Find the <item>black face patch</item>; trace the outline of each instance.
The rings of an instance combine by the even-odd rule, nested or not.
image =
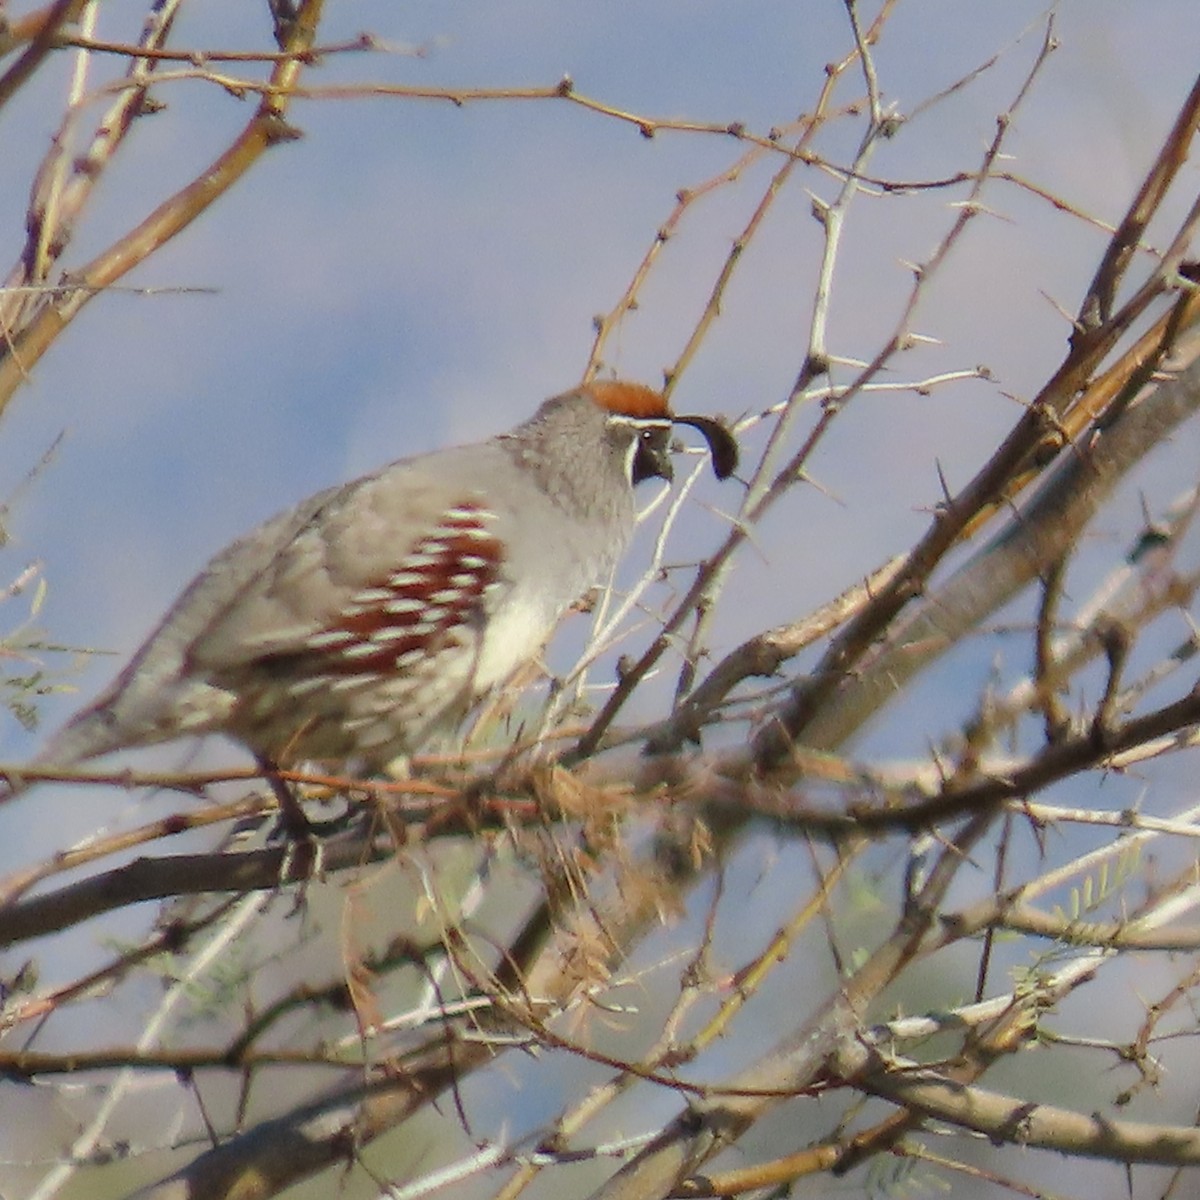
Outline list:
[[[669,427],[654,425],[635,429],[635,442],[631,467],[631,482],[635,485],[645,480],[656,477],[671,481],[674,477],[669,455],[671,431]]]

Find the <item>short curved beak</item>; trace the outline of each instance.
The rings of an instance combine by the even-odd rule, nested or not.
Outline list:
[[[686,416],[673,416],[670,420],[675,424],[688,425],[702,433],[708,444],[713,470],[718,479],[723,480],[731,476],[737,467],[739,458],[738,445],[734,436],[722,423],[712,418],[701,416],[690,415]]]

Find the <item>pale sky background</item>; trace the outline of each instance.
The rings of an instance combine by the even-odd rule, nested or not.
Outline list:
[[[592,339],[592,317],[614,305],[681,187],[696,187],[736,160],[743,148],[728,138],[665,131],[648,141],[628,126],[561,102],[467,104],[377,99],[296,103],[289,117],[306,135],[274,150],[230,194],[125,282],[135,286],[216,288],[216,294],[104,297],[91,303],[10,406],[0,440],[0,495],[7,495],[62,430],[59,455],[9,513],[4,578],[39,559],[50,590],[38,623],[63,643],[112,650],[67,677],[79,690],[46,700],[43,723],[52,728],[109,680],[208,556],[264,518],[319,488],[411,452],[507,428],[580,377]],[[765,522],[732,578],[715,637],[717,650],[831,597],[918,536],[940,494],[936,461],[953,487],[968,479],[1062,357],[1068,327],[1055,305],[1074,312],[1104,247],[1103,235],[1009,185],[994,184],[985,199],[996,215],[977,219],[922,308],[915,327],[941,342],[904,356],[894,375],[909,379],[987,363],[995,381],[958,383],[924,397],[902,392],[857,399],[810,464],[818,488],[801,488]],[[741,3],[439,3],[332,3],[323,30],[327,43],[367,30],[390,42],[428,47],[427,57],[348,57],[306,74],[307,83],[376,80],[437,86],[546,86],[568,73],[582,93],[639,113],[769,129],[813,108],[826,64],[851,45],[841,0]],[[1108,222],[1118,219],[1193,80],[1200,34],[1191,1],[1070,0],[1058,8],[1058,48],[1018,117],[1008,145],[1011,169]],[[883,97],[903,115],[1006,47],[1000,62],[952,100],[902,127],[870,165],[882,177],[922,180],[974,169],[1041,44],[1043,3],[902,0],[875,55]],[[677,409],[737,415],[780,401],[800,366],[821,244],[810,195],[833,198],[837,181],[815,170],[797,173],[743,259],[720,318],[674,396]],[[727,254],[776,166],[770,161],[693,208],[641,294],[641,306],[609,344],[608,363],[622,375],[656,383],[683,346]],[[849,214],[832,303],[829,350],[868,359],[892,327],[911,280],[907,262],[924,260],[949,223],[957,191],[858,199]],[[143,121],[88,209],[68,264],[81,263],[211,160],[249,117],[250,107],[201,82],[162,86],[167,111]],[[29,180],[50,129],[30,126],[31,101],[5,112],[0,244],[19,249]],[[176,45],[262,46],[265,14],[234,1],[185,7]],[[917,754],[937,725],[880,721],[872,745]],[[848,121],[823,131],[814,147],[835,162],[849,162],[862,126]],[[98,35],[129,38],[141,19],[137,2],[103,4]],[[714,544],[721,524],[698,507],[687,519],[683,547],[693,555]],[[0,713],[0,761],[19,759],[37,742]],[[951,693],[982,678],[996,648],[983,644],[976,663],[949,665]],[[1160,468],[1134,481],[1161,504],[1181,487],[1178,474]],[[48,121],[63,92],[65,63],[39,79]],[[1127,539],[1141,518],[1133,503],[1101,533]],[[69,803],[63,817],[79,835],[92,829],[95,811]],[[737,495],[706,480],[699,498],[731,509]],[[1198,435],[1184,430],[1175,457],[1194,465]],[[948,683],[943,671],[917,692],[934,705]],[[862,95],[857,76],[839,95],[843,103]],[[1186,205],[1193,164],[1173,207]]]
[[[216,288],[216,294],[98,298],[37,367],[0,428],[0,498],[6,497],[62,430],[60,453],[9,514],[2,580],[40,559],[50,590],[38,623],[57,640],[114,651],[71,677],[80,693],[46,701],[43,721],[53,727],[112,676],[207,557],[260,520],[317,489],[405,454],[505,429],[580,377],[592,340],[592,316],[613,306],[681,187],[695,187],[732,163],[743,149],[730,139],[665,131],[648,141],[630,127],[562,102],[468,104],[377,99],[296,103],[289,116],[306,137],[275,149],[230,194],[125,283],[141,286]],[[953,487],[965,481],[1062,357],[1068,329],[1055,304],[1074,312],[1104,247],[1104,236],[1010,186],[993,185],[985,198],[997,216],[979,218],[917,318],[919,332],[941,340],[898,364],[907,379],[987,363],[995,380],[954,385],[925,398],[903,393],[857,400],[811,464],[819,489],[799,489],[743,556],[718,627],[718,650],[829,598],[918,535],[939,495],[936,459]],[[305,83],[374,80],[441,86],[546,86],[569,73],[580,92],[641,114],[770,128],[812,108],[825,65],[851,46],[841,0],[580,3],[537,0],[342,3],[329,4],[324,42],[369,30],[385,40],[431,47],[426,57],[352,57],[306,73]],[[1058,49],[1016,121],[1010,168],[1107,221],[1118,220],[1192,82],[1200,59],[1196,0],[1068,0],[1058,7]],[[877,175],[916,181],[974,168],[1040,44],[1042,3],[1022,0],[901,0],[875,56],[884,95],[903,115],[1033,26],[1023,43],[963,93],[902,128],[870,165]],[[719,322],[674,396],[677,409],[738,415],[782,400],[800,365],[821,242],[809,192],[831,200],[837,182],[814,170],[798,172],[745,257]],[[142,122],[86,214],[70,264],[83,262],[211,159],[250,115],[250,106],[195,81],[161,87],[168,110]],[[654,384],[682,347],[725,257],[776,165],[771,161],[692,210],[607,355],[617,373]],[[911,279],[904,262],[923,260],[948,224],[958,191],[856,201],[833,297],[830,350],[868,359],[893,324]],[[1,113],[0,240],[7,266],[20,248],[29,181],[50,129],[30,126],[28,98]],[[185,10],[176,45],[262,45],[266,6],[227,0]],[[1195,467],[1198,434],[1186,428],[1160,465],[1130,486],[1165,504]],[[23,829],[18,862],[94,828],[95,809],[61,802],[52,829]],[[141,20],[139,4],[113,0],[102,6],[98,36],[128,38]],[[849,162],[861,127],[848,122],[823,132],[814,147],[837,163]],[[918,752],[930,730],[883,723],[872,744]],[[0,761],[19,761],[37,742],[0,713]],[[698,507],[684,531],[692,552],[715,543],[720,524]],[[38,81],[47,116],[58,112],[66,64]],[[1101,531],[1123,545],[1139,522],[1131,503]],[[706,481],[701,499],[731,508],[736,499]],[[1173,211],[1181,212],[1197,184],[1192,162]],[[987,645],[964,677],[977,682],[995,650]],[[2,610],[5,629],[25,615],[20,600]],[[4,836],[0,870],[15,849]]]
[[[102,685],[208,555],[264,517],[322,486],[413,451],[506,428],[580,376],[596,314],[613,305],[680,187],[696,185],[733,161],[740,148],[728,139],[662,132],[656,139],[564,103],[451,104],[376,99],[298,104],[290,115],[306,138],[278,148],[217,206],[126,283],[218,289],[216,295],[112,296],[94,302],[43,362],[5,420],[0,479],[16,482],[61,429],[67,438],[54,464],[11,514],[7,575],[39,558],[51,588],[41,623],[61,640],[116,651],[77,677],[82,696]],[[747,553],[722,632],[726,641],[804,610],[913,539],[938,493],[934,459],[960,484],[1018,412],[1003,393],[1028,398],[1060,358],[1066,331],[1050,300],[1074,309],[1102,247],[1102,237],[1008,186],[987,195],[999,218],[979,220],[916,324],[945,345],[906,358],[911,377],[986,362],[996,383],[961,383],[927,398],[901,394],[858,402],[811,465],[836,500],[805,489],[761,531],[761,558]],[[323,30],[332,41],[367,28],[384,39],[432,47],[427,57],[336,60],[306,82],[373,79],[435,85],[546,85],[569,72],[581,92],[638,112],[768,128],[812,107],[824,65],[848,47],[844,8],[833,0],[785,3],[542,4],[332,4]],[[1011,138],[1012,168],[1105,219],[1117,218],[1189,84],[1199,38],[1187,3],[1078,2],[1061,6],[1056,53]],[[832,197],[833,180],[814,171],[798,174],[746,256],[717,327],[676,394],[677,408],[735,414],[778,402],[799,367],[820,241],[806,192]],[[608,354],[618,373],[654,383],[681,347],[733,237],[743,226],[768,175],[762,166],[692,212]],[[927,256],[958,193],[860,200],[851,213],[830,325],[833,352],[867,358],[892,324],[910,278],[902,262]],[[83,260],[216,153],[250,108],[198,83],[163,88],[169,110],[143,123],[87,213],[72,263]],[[904,113],[1012,40],[1044,9],[1040,3],[940,3],[902,2],[876,55],[884,96]],[[895,178],[928,178],[975,166],[995,120],[1028,67],[1041,34],[1036,32],[960,98],[910,124],[873,160],[872,171]],[[0,231],[16,253],[30,175],[46,131],[6,128],[6,168],[0,181]],[[229,44],[238,21],[247,44],[261,41],[263,15],[248,5],[203,5],[209,28],[185,8],[179,44]],[[821,135],[816,149],[846,162],[859,132],[848,124]],[[100,35],[126,36],[137,4],[103,5]],[[18,757],[31,745],[9,721],[0,732],[0,757]],[[55,725],[77,702],[65,696],[46,703],[45,722]],[[52,70],[41,84],[52,99],[63,85]],[[733,497],[706,486],[703,498],[731,506]]]

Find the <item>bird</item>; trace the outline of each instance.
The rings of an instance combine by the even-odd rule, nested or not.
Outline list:
[[[672,414],[663,394],[639,383],[602,379],[549,398],[523,424],[485,440],[403,458],[352,481],[320,492],[261,524],[212,558],[186,588],[113,683],[51,738],[30,765],[68,769],[96,757],[194,735],[225,734],[244,745],[266,769],[319,763],[379,774],[459,727],[476,703],[539,654],[565,611],[609,576],[631,540],[636,514],[634,488],[646,479],[673,479],[670,457],[673,428],[688,425],[705,436],[715,476],[725,480],[737,470],[738,448],[733,434],[717,418]]]

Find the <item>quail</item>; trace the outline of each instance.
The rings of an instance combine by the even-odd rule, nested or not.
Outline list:
[[[724,480],[737,468],[737,443],[724,426],[710,417],[672,415],[662,395],[637,383],[608,381],[586,384],[548,400],[524,424],[488,440],[405,458],[354,481],[321,492],[266,522],[218,554],[188,586],[114,683],[52,738],[35,760],[38,765],[69,766],[112,751],[213,732],[228,734],[268,764],[333,763],[375,772],[457,727],[475,702],[538,653],[565,610],[610,573],[630,539],[635,519],[634,486],[650,477],[673,478],[669,455],[673,425],[691,425],[706,437],[715,474]]]

